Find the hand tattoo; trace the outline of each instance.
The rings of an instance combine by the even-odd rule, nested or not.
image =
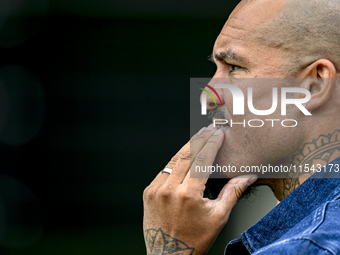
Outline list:
[[[194,248],[190,247],[183,242],[168,235],[163,232],[161,228],[157,229],[147,229],[145,232],[145,237],[147,249],[147,254],[150,255],[166,255],[170,254],[175,255],[192,255],[194,250]]]

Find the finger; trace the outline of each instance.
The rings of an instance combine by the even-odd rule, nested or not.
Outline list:
[[[194,135],[188,143],[184,145],[170,161],[165,167],[173,170],[170,175],[173,176],[170,180],[171,182],[179,184],[182,182],[190,168],[190,162],[193,162],[193,159],[197,154],[203,147],[209,138],[214,132],[216,129],[212,124],[206,128],[202,128],[198,133]],[[169,174],[160,172],[156,177],[150,185],[154,185],[156,183],[164,183],[169,178]],[[188,161],[187,159],[191,159]]]
[[[190,168],[190,172],[188,172],[183,182],[183,184],[189,185],[200,189],[204,188],[208,178],[209,178],[210,173],[206,171],[201,171],[203,168],[211,166],[213,163],[217,153],[223,142],[224,136],[224,132],[220,129],[214,132],[214,133],[208,140],[202,149],[197,155],[195,159]]]
[[[160,182],[162,178],[162,175],[167,175],[165,174],[170,175],[166,173],[164,173],[160,171],[156,176],[154,180],[151,182],[149,186],[151,186],[155,185],[155,184]]]
[[[173,169],[172,173],[167,180],[168,183],[171,184],[181,184],[186,175],[189,170],[190,166],[190,148],[189,146],[188,151],[186,157],[180,158],[177,162]]]
[[[193,136],[189,143],[189,146],[185,148],[178,155],[177,161],[173,169],[172,173],[166,181],[171,184],[181,184],[189,171],[191,164],[199,151],[203,148],[207,141],[208,141],[209,137],[213,135],[216,128],[213,127],[213,123],[207,128],[202,128],[197,134]]]
[[[217,198],[214,202],[217,203],[217,207],[216,207],[218,211],[221,215],[225,215],[227,220],[232,209],[245,190],[252,184],[257,180],[258,176],[256,175],[243,175],[234,178],[230,180],[229,181],[223,188],[220,192]]]
[[[205,129],[201,130],[191,138],[190,143],[190,158],[191,164],[193,163],[195,159],[198,154],[202,149],[205,145],[209,139],[214,133],[217,129],[213,124],[211,124]]]
[[[177,162],[180,158],[185,157],[187,152],[189,151],[190,153],[190,141],[186,143],[176,154],[170,161],[166,166],[166,168],[173,169],[175,166]]]
[[[184,145],[170,161],[165,167],[173,170],[178,160],[184,155],[186,151],[189,151],[190,153],[190,140],[188,143]],[[165,173],[161,171],[162,172],[159,172],[155,179],[151,182],[150,186],[154,185],[157,183],[159,184],[163,184],[168,178],[170,174],[169,173]]]

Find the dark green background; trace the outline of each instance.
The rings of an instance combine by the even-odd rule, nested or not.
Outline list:
[[[189,138],[189,86],[191,77],[210,77],[214,74],[215,66],[207,61],[207,56],[211,54],[214,42],[226,19],[238,1],[187,1],[165,0],[160,1],[72,0],[36,0],[18,1],[0,0],[0,78],[3,86],[9,93],[0,99],[9,102],[9,115],[1,118],[5,127],[1,130],[0,159],[2,187],[0,191],[0,254],[144,254],[142,223],[142,191],[176,152]],[[226,240],[219,240],[209,254],[222,254]],[[10,142],[25,134],[32,129],[38,132],[25,142]],[[32,84],[38,88],[36,94],[29,92]],[[5,119],[13,116],[7,129]]]

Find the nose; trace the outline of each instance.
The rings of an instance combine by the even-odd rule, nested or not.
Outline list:
[[[203,99],[202,101],[202,95],[205,94],[206,94],[206,109],[209,110],[213,110],[220,106],[224,104],[224,100],[223,96],[222,89],[216,89],[215,90],[214,85],[202,84],[206,86],[205,87],[202,91],[200,99],[201,104],[203,104],[205,103]]]

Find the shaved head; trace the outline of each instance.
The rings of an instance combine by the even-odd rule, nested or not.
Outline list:
[[[340,4],[339,0],[286,0],[280,13],[270,21],[260,26],[256,33],[255,38],[259,43],[282,51],[287,61],[285,65],[286,70],[291,74],[295,74],[311,64],[317,60],[322,58],[330,60],[336,68],[338,73],[340,72]],[[246,1],[246,4],[252,4],[263,1],[259,0],[257,1]]]

